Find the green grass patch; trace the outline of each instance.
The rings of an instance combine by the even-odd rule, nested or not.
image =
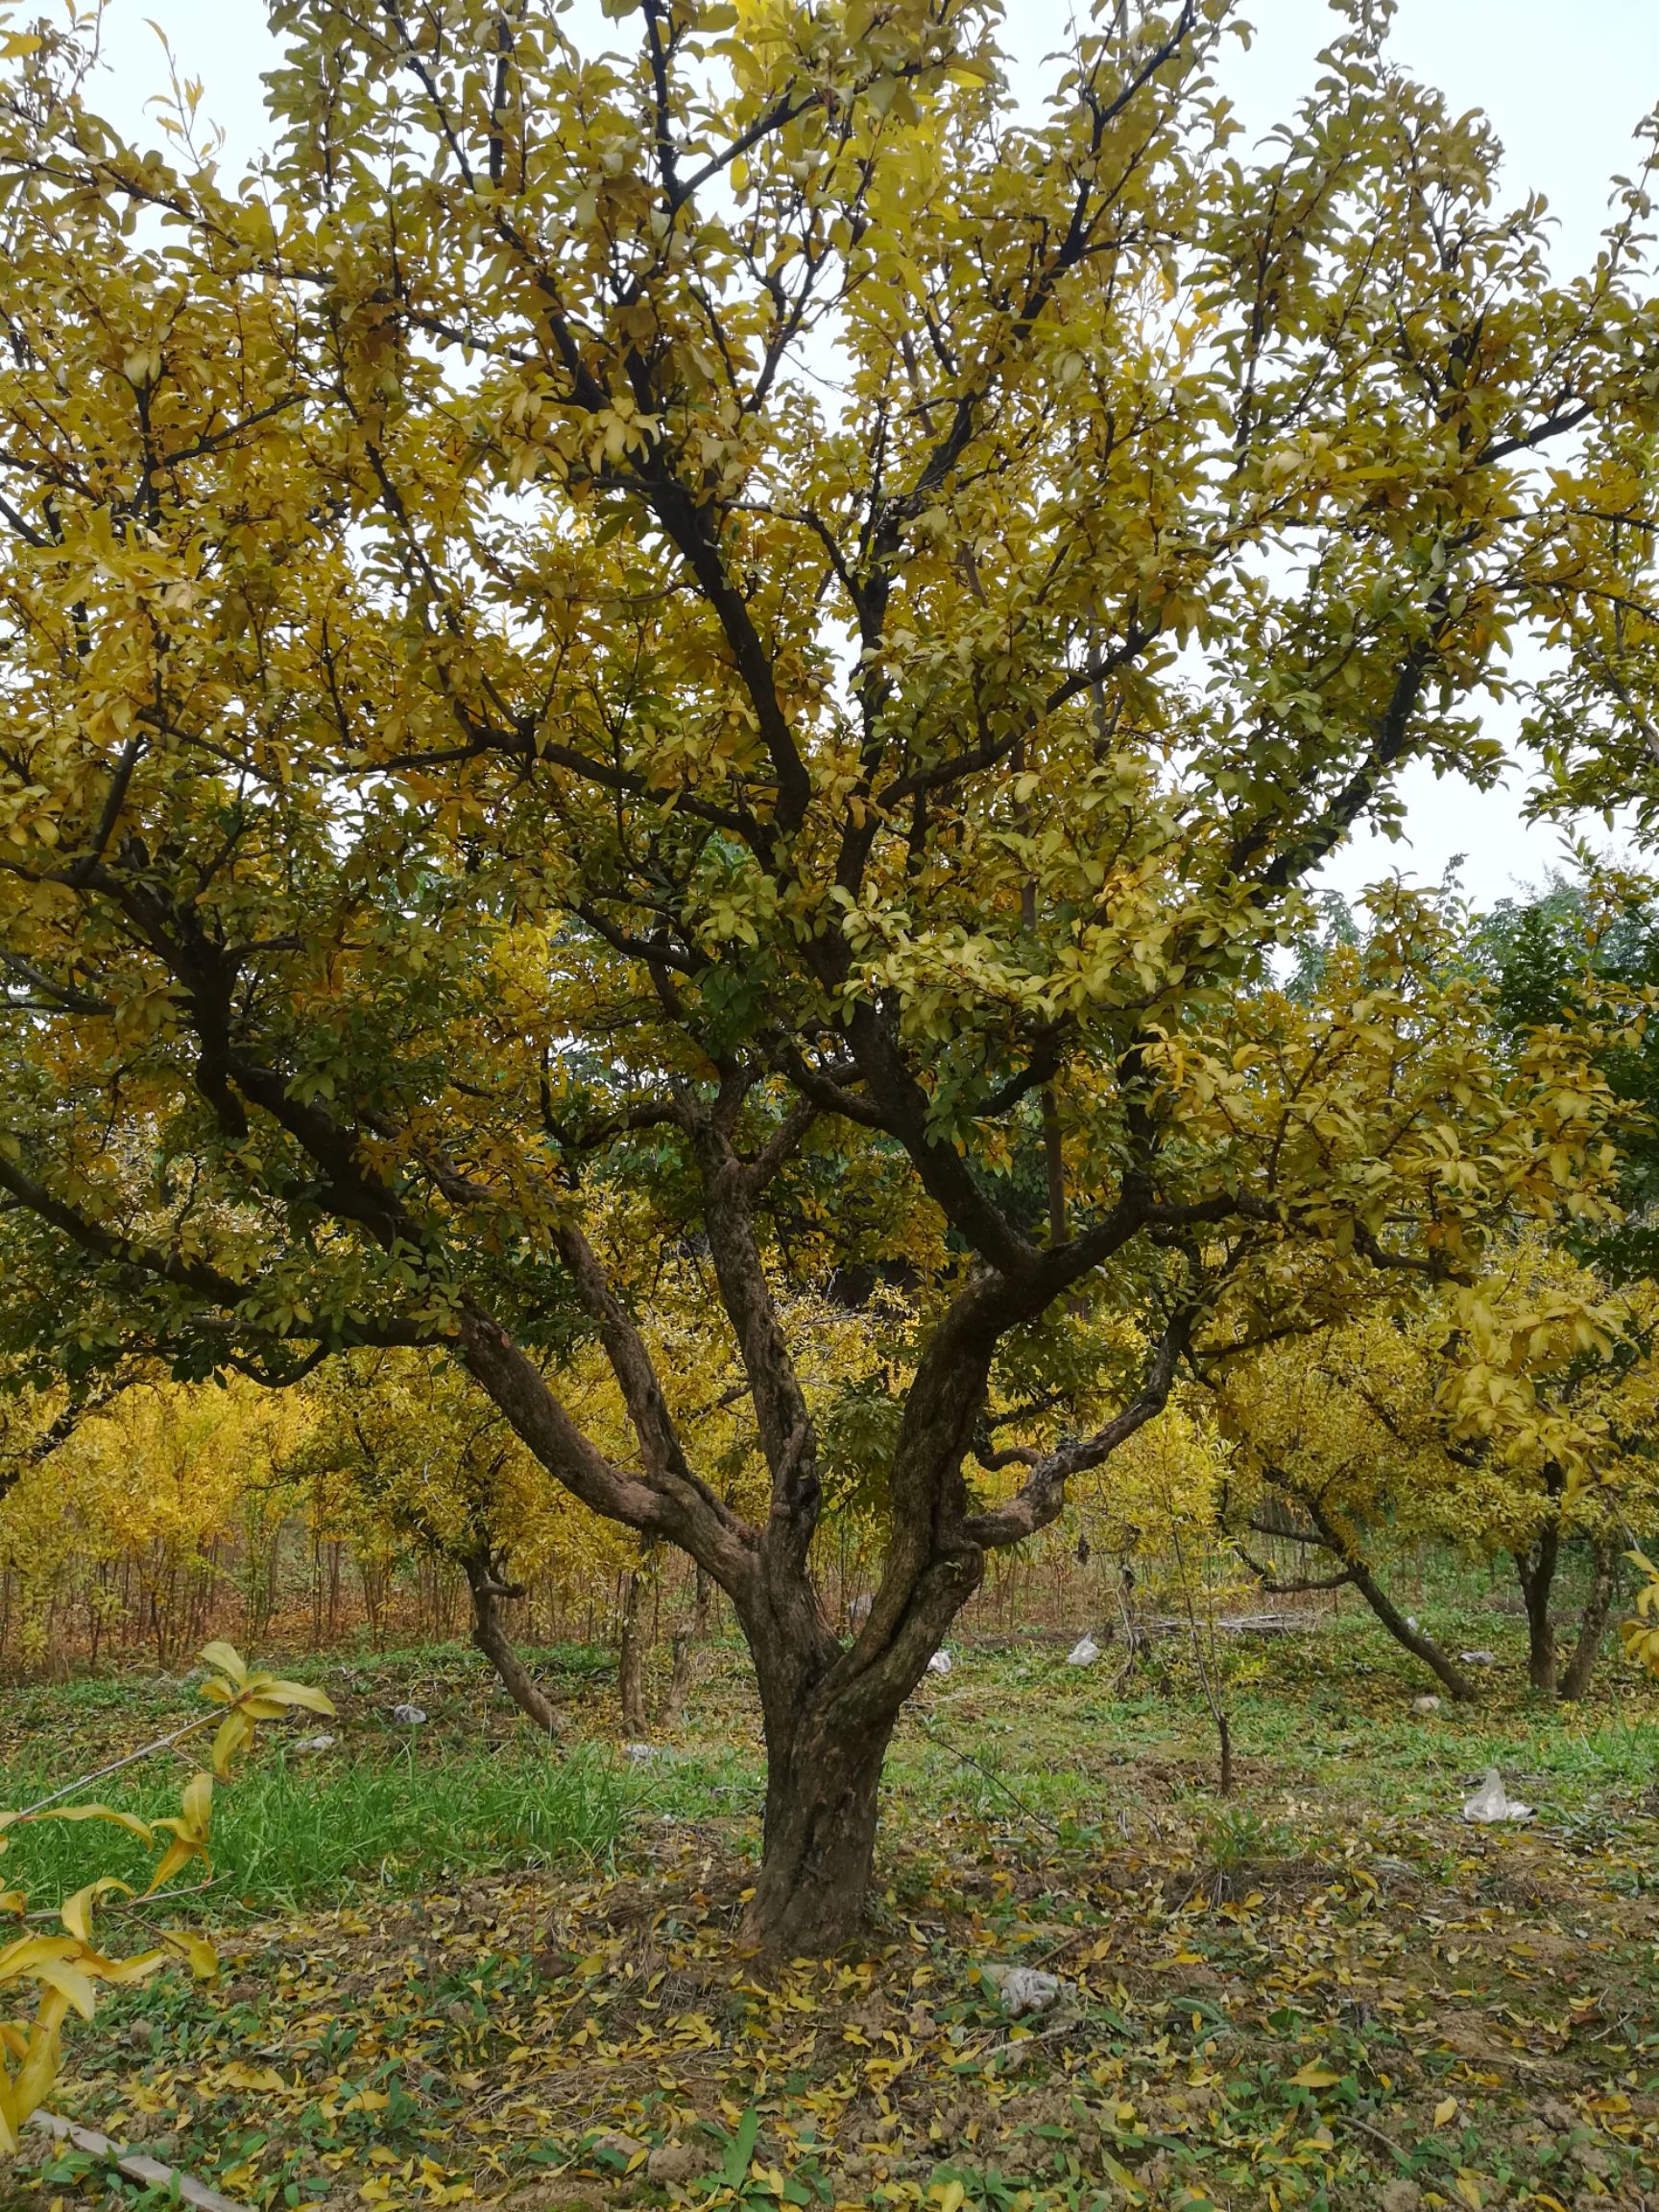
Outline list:
[[[262,1911],[341,1898],[362,1887],[405,1890],[442,1880],[461,1866],[493,1868],[607,1863],[637,1802],[636,1780],[595,1747],[550,1754],[534,1745],[498,1756],[430,1756],[413,1743],[393,1758],[299,1759],[270,1748],[216,1796],[213,1845],[217,1880],[209,1903],[217,1911],[231,1897]],[[7,1880],[45,1905],[107,1871],[135,1881],[148,1865],[138,1843],[106,1825],[42,1823],[16,1832],[7,1858]],[[139,1767],[84,1794],[149,1818],[176,1810],[168,1774]],[[31,1766],[0,1767],[0,1804],[20,1806],[47,1793],[63,1779]]]

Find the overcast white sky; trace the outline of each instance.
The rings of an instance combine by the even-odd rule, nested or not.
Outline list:
[[[1395,50],[1417,73],[1440,84],[1459,108],[1482,108],[1493,119],[1506,150],[1508,180],[1518,197],[1529,187],[1544,191],[1559,222],[1557,260],[1564,270],[1590,257],[1605,217],[1610,177],[1633,163],[1633,127],[1659,100],[1659,0],[1399,0]],[[107,20],[104,103],[113,119],[137,132],[144,99],[165,82],[160,52],[147,15],[164,29],[184,73],[204,80],[204,109],[228,132],[229,159],[248,156],[263,143],[259,74],[274,59],[261,0],[112,0]],[[1327,878],[1346,892],[1400,866],[1421,880],[1437,879],[1454,854],[1465,855],[1460,878],[1482,905],[1546,875],[1561,851],[1558,833],[1522,824],[1515,778],[1508,792],[1485,796],[1425,773],[1408,783],[1409,847],[1366,840],[1340,856]],[[1314,77],[1314,58],[1334,27],[1324,0],[1244,0],[1257,34],[1251,52],[1235,49],[1225,83],[1253,136],[1288,115]],[[1043,59],[1064,38],[1072,0],[1011,0],[1002,38],[1022,87],[1035,95],[1043,82]],[[569,21],[597,46],[607,30],[592,0],[575,0]]]

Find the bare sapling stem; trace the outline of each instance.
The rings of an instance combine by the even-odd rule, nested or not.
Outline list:
[[[22,1810],[15,1817],[20,1820],[28,1818],[104,1779],[176,1744],[186,1737],[224,1719],[224,1711],[218,1710],[202,1715],[174,1731],[97,1769],[85,1774]]]

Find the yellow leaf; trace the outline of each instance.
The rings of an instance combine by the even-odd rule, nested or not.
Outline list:
[[[74,1822],[96,1820],[118,1826],[150,1847],[154,1840],[151,1825],[132,1814],[113,1809],[98,1802],[88,1805],[56,1808],[29,1817],[36,1819],[47,1819]]]
[[[219,1971],[219,1960],[215,1946],[206,1938],[188,1931],[169,1930],[164,1932],[166,1941],[183,1952],[195,1980],[210,1982],[216,1979]]]
[[[199,1655],[201,1662],[227,1676],[240,1689],[246,1684],[248,1673],[246,1664],[233,1647],[226,1641],[213,1641],[204,1647]]]
[[[253,1722],[240,1707],[230,1711],[216,1731],[210,1756],[214,1772],[222,1778],[228,1779],[234,1759],[253,1735]]]
[[[1338,2074],[1322,2061],[1308,2061],[1290,2079],[1294,2085],[1311,2088],[1319,2088],[1334,2085],[1340,2078]]]
[[[56,1992],[86,2021],[93,2017],[96,2002],[95,1987],[88,1976],[67,1959],[47,1957],[36,1960],[26,1969],[30,1979]],[[0,1978],[4,1978],[5,1957],[0,1954]]]
[[[103,1960],[100,1965],[99,1978],[113,1986],[134,1986],[151,1978],[160,1967],[169,1962],[170,1955],[165,1950],[153,1949],[121,1960]]]
[[[1433,2126],[1437,2128],[1445,2127],[1456,2117],[1458,2107],[1456,2098],[1448,2096],[1436,2107],[1433,2114]]]
[[[133,1893],[130,1886],[112,1877],[103,1877],[84,1887],[66,1901],[60,1908],[60,1917],[64,1927],[83,1943],[90,1947],[92,1940],[90,1930],[91,1911],[99,1897],[114,1889],[130,1896]]]
[[[242,2061],[231,2061],[221,2070],[219,2080],[224,2086],[246,2091],[273,2092],[284,2090],[288,2084],[271,2065],[254,2066]]]
[[[59,2027],[55,2024],[48,2027],[38,2027],[30,2043],[28,2053],[13,2083],[13,2105],[17,2124],[26,2121],[50,2093],[58,2075],[60,2056],[60,2038]]]
[[[321,1689],[288,1680],[261,1681],[258,1687],[261,1699],[270,1701],[282,1708],[301,1708],[325,1717],[334,1717],[337,1711],[329,1695]]]
[[[204,1839],[209,1830],[213,1786],[211,1776],[204,1772],[198,1772],[185,1786],[181,1793],[181,1808],[183,1815],[195,1835]]]

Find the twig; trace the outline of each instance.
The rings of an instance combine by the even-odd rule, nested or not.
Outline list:
[[[204,2212],[250,2212],[250,2208],[148,2155],[113,2142],[108,2136],[44,2110],[36,2110],[28,2124],[87,2154],[107,2161],[127,2177],[162,2190]]]
[[[1039,1957],[1035,1963],[1039,1969],[1045,1968],[1055,1959],[1064,1955],[1088,1937],[1099,1936],[1102,1924],[1095,1922],[1076,1929]]]
[[[85,1774],[23,1810],[14,1816],[18,1820],[28,1818],[104,1779],[181,1741],[185,1736],[199,1731],[224,1718],[223,1710],[201,1715],[171,1734],[155,1741],[95,1771]]]
[[[211,1880],[156,1892],[147,1892],[129,1899],[107,1902],[106,1910],[119,1912],[130,1912],[143,1907],[199,1896],[230,1879],[228,1872],[214,1876]],[[60,1908],[45,1908],[24,1913],[21,1918],[32,1923],[55,1921],[59,1918]]]
[[[1215,1620],[1213,1612],[1209,1623],[1210,1647],[1207,1659],[1182,1546],[1179,1522],[1170,1517],[1176,1565],[1181,1577],[1180,1588],[1190,1632],[1191,1653],[1197,1669],[1202,1694],[1217,1731],[1219,1754],[1219,1792],[1224,1799],[1232,1794],[1233,1771],[1230,1719],[1222,1705],[1214,1676],[1214,1667],[1218,1654],[1215,1640]]]
[[[1340,2116],[1345,2123],[1366,2133],[1393,2154],[1407,2174],[1411,2171],[1411,2161],[1393,2140],[1371,2123],[1356,2114],[1348,2113]]]
[[[993,2045],[982,2056],[980,2062],[987,2065],[1008,2051],[1022,2051],[1031,2046],[1047,2041],[1081,2027],[1085,2023],[1076,2016],[1069,2016],[1054,2023],[1046,2029],[1019,2037],[1010,2036]]]
[[[960,1750],[938,1736],[925,1717],[918,1716],[926,1738],[957,1760],[974,1767],[1027,1817],[1059,1840],[1060,1832],[1057,1826],[1026,1804],[1000,1777],[971,1754]]]

